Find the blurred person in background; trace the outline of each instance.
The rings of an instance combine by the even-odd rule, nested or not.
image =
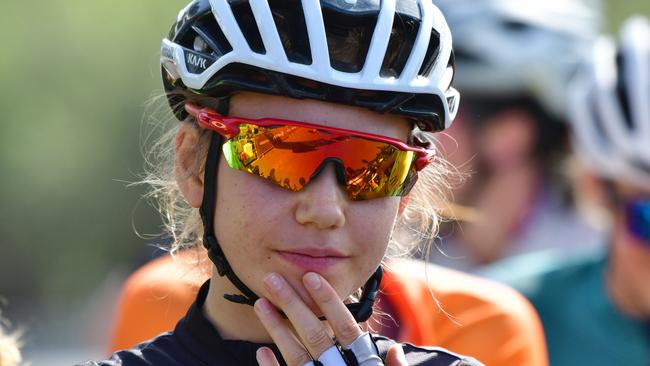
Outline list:
[[[368,2],[337,1],[239,2],[195,0],[182,9],[161,48],[161,68],[167,99],[178,120],[157,144],[159,154],[148,182],[161,202],[174,240],[172,251],[204,245],[213,275],[201,285],[195,301],[173,331],[112,355],[110,359],[85,365],[291,365],[445,365],[468,366],[481,364],[476,360],[438,348],[400,344],[361,327],[371,316],[387,258],[412,250],[437,230],[434,193],[441,188],[447,171],[441,160],[435,162],[431,134],[449,126],[456,115],[459,94],[451,85],[454,69],[450,32],[441,12],[428,0]]]
[[[556,366],[579,365],[623,365],[646,366],[650,363],[650,24],[647,18],[638,16],[629,19],[623,26],[618,49],[610,37],[599,40],[594,47],[591,63],[579,74],[572,89],[571,105],[575,147],[585,167],[579,188],[590,201],[591,211],[598,207],[610,218],[607,246],[599,253],[568,259],[559,251],[525,255],[493,265],[485,274],[514,285],[528,297],[537,309],[543,322],[549,348],[550,364]],[[565,240],[557,236],[556,241]]]
[[[455,189],[452,199],[458,207],[470,208],[449,213],[465,221],[447,223],[442,231],[438,248],[428,255],[432,262],[459,269],[468,270],[514,254],[561,246],[567,255],[599,245],[599,234],[579,219],[573,206],[569,188],[563,169],[568,147],[566,116],[567,82],[572,77],[596,34],[600,21],[597,4],[587,3],[583,0],[527,1],[524,7],[518,0],[436,0],[447,18],[454,37],[455,55],[458,69],[455,82],[464,95],[458,118],[463,122],[456,124],[441,137],[446,157],[470,178]]]

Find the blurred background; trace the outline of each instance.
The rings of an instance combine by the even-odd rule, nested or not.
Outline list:
[[[0,14],[0,82],[0,109],[2,116],[0,127],[0,312],[11,321],[10,329],[24,329],[25,359],[35,365],[69,365],[87,358],[104,356],[116,293],[128,274],[155,254],[154,241],[146,237],[161,232],[161,221],[149,202],[139,199],[146,190],[139,186],[128,186],[143,173],[142,143],[148,129],[145,107],[149,100],[161,93],[158,58],[160,43],[184,2],[168,0],[110,1],[57,0],[33,2],[8,0]],[[616,30],[623,19],[633,13],[650,14],[650,2],[646,0],[610,0],[605,3],[608,33]]]

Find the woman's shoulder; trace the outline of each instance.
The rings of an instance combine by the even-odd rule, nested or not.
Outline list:
[[[482,366],[483,364],[473,358],[460,355],[454,353],[438,347],[426,347],[416,346],[409,343],[400,343],[406,357],[407,362],[409,366]],[[380,357],[385,358],[386,354],[391,346],[397,342],[382,336],[373,335],[373,339],[379,351]]]
[[[102,361],[86,361],[76,365],[78,366],[144,366],[155,365],[176,366],[196,364],[196,360],[194,360],[192,355],[175,339],[173,332],[167,332],[149,341],[141,343],[130,349],[118,351],[112,354],[110,358]]]
[[[76,366],[148,366],[152,365],[181,366],[204,364],[201,360],[195,359],[193,355],[184,348],[174,337],[173,332],[168,332],[148,342],[141,343],[131,349],[115,352],[109,359],[100,361],[88,361],[77,364]],[[420,347],[407,343],[401,343],[409,366],[482,366],[483,364],[472,358],[459,355],[437,347]],[[385,337],[372,335],[381,357],[385,358],[388,349],[397,342]],[[223,366],[230,365],[228,357],[223,359]]]

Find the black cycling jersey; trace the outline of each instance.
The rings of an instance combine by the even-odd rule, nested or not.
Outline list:
[[[218,332],[205,316],[202,310],[208,291],[209,285],[209,280],[201,288],[194,303],[190,308],[186,316],[179,321],[173,331],[165,333],[149,341],[140,344],[131,349],[115,352],[109,360],[97,362],[93,361],[87,361],[77,366],[188,366],[197,365],[206,366],[210,365],[227,366],[258,365],[256,358],[256,350],[262,346],[266,346],[271,348],[282,365],[285,365],[280,353],[276,346],[272,344],[261,344],[244,341],[223,340]],[[462,357],[439,348],[427,347],[417,347],[410,344],[403,344],[403,349],[409,365],[436,366],[478,366],[482,364],[472,358]],[[372,336],[383,359],[391,345],[396,342],[381,336]]]

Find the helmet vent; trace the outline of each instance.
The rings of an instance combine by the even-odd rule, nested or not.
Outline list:
[[[305,18],[301,2],[296,0],[269,0],[269,5],[272,12],[274,21],[277,29],[286,55],[289,61],[302,64],[308,65],[312,63],[312,58]]]
[[[528,30],[531,29],[531,26],[527,24],[522,21],[513,20],[507,19],[509,20],[504,20],[502,23],[503,28],[507,31],[514,32],[523,32]]]
[[[593,101],[590,104],[589,113],[590,113],[595,126],[594,131],[596,132],[600,147],[601,145],[606,147],[610,145],[610,143],[605,125],[604,124],[597,109],[597,100],[596,95],[592,92],[589,99]]]
[[[440,34],[436,31],[432,29],[430,38],[424,60],[417,75],[423,76],[427,76],[431,70],[437,59],[439,54],[440,40]]]
[[[455,110],[457,106],[456,107],[456,103],[457,99],[456,98],[448,97],[447,98],[447,103],[449,107],[450,110]]]
[[[195,22],[191,29],[184,33],[182,38],[178,39],[177,43],[187,49],[202,53],[217,58],[231,51],[232,47],[218,25],[212,13],[208,12]]]
[[[238,24],[240,29],[247,41],[250,48],[256,53],[265,54],[266,52],[260,33],[251,8],[249,2],[246,0],[231,0],[229,1],[234,16]]]
[[[419,22],[409,17],[396,15],[394,19],[390,37],[386,52],[380,72],[380,76],[385,77],[392,77],[399,78],[412,50],[419,27]]]
[[[219,57],[232,51],[232,47],[217,23],[213,14],[210,12],[200,18],[193,27],[193,29],[209,47],[213,56]],[[189,47],[193,49],[195,47]]]
[[[377,18],[377,14],[353,15],[346,13],[338,12],[328,7],[323,7],[323,17],[326,33],[331,67],[339,71],[353,73],[361,71],[365,62],[376,23]]]
[[[634,129],[631,113],[628,93],[627,86],[624,73],[625,69],[622,54],[618,53],[616,57],[617,70],[619,70],[617,75],[616,92],[618,99],[618,105],[621,106],[621,112],[623,114],[625,125],[630,130]]]

